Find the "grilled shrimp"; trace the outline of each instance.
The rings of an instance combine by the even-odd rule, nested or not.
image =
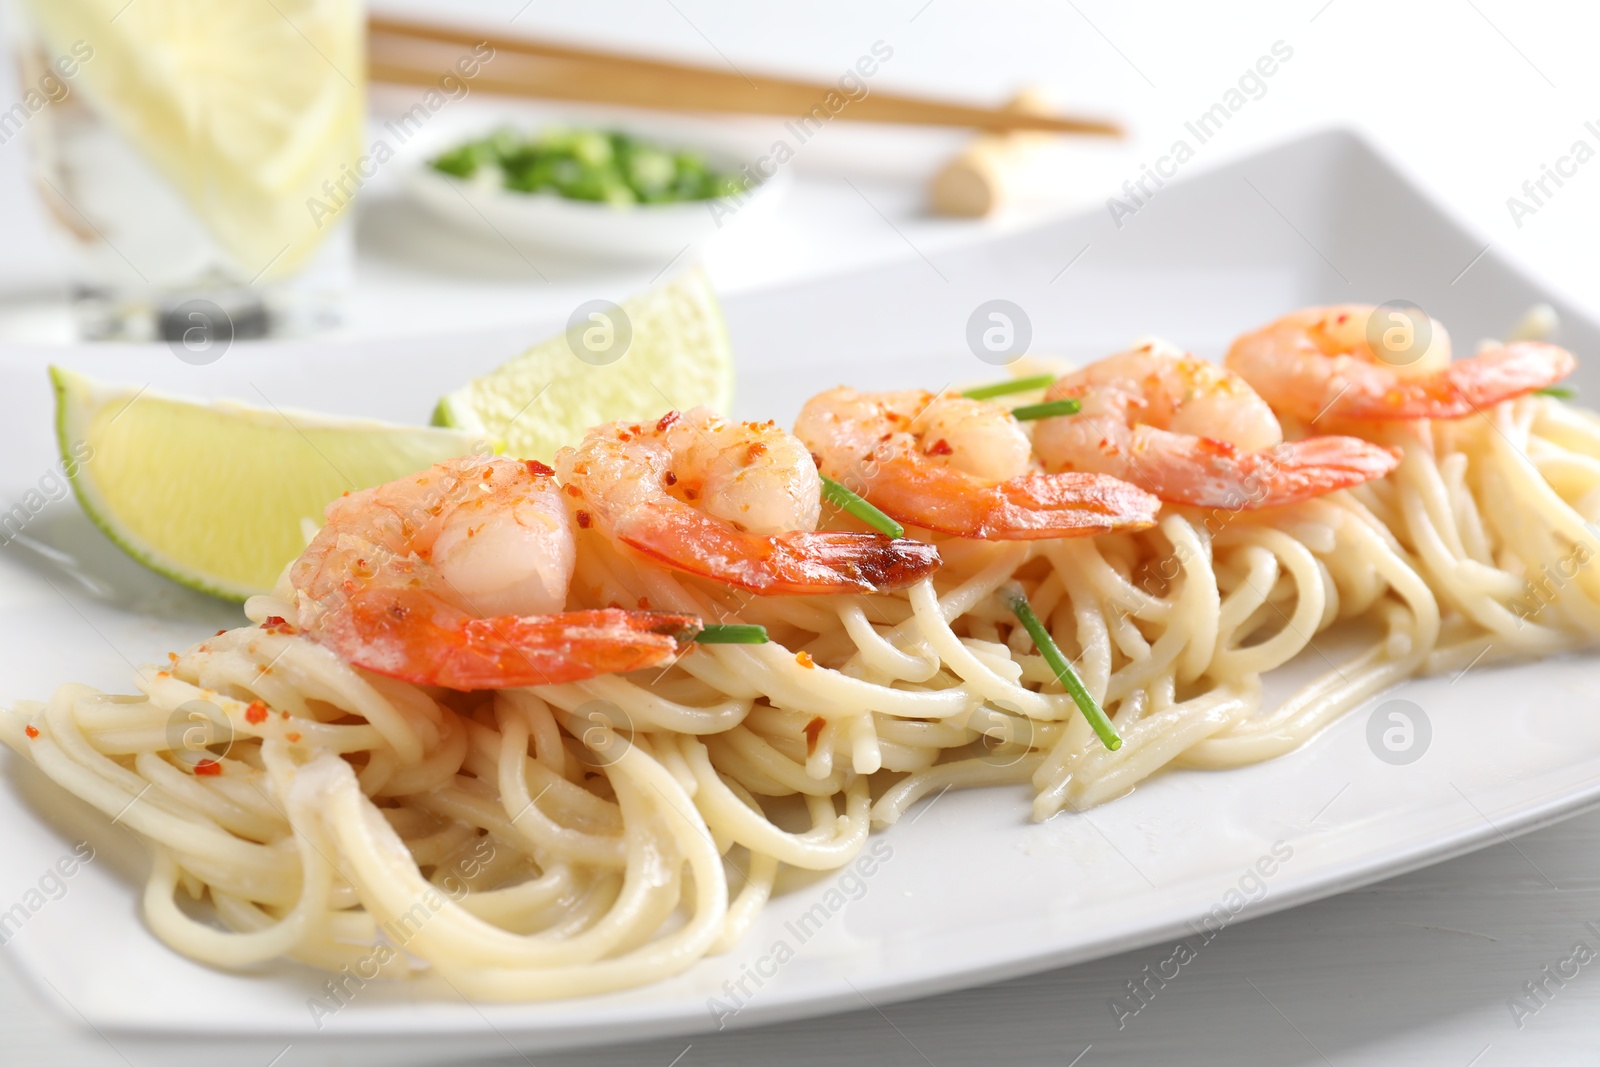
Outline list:
[[[763,594],[806,594],[874,592],[908,586],[939,567],[938,551],[931,545],[874,534],[815,531],[821,512],[821,482],[814,459],[797,439],[774,424],[728,421],[702,407],[682,413],[669,412],[656,423],[615,423],[592,428],[578,446],[561,449],[554,461],[580,527],[594,526],[609,537],[674,568]]]
[[[1095,471],[1120,477],[1145,487],[1165,501],[1201,507],[1252,508],[1276,506],[1308,499],[1387,475],[1399,461],[1388,449],[1352,437],[1326,436],[1285,443],[1273,409],[1238,374],[1165,345],[1150,343],[1106,358],[1059,379],[1046,393],[1046,401],[1074,398],[1081,404],[1078,414],[1042,419],[1034,435],[1034,448],[1048,470]]]
[[[1452,361],[1449,336],[1438,322],[1430,319],[1427,349],[1413,355],[1420,323],[1404,322],[1389,328],[1405,330],[1414,339],[1396,353],[1374,351],[1369,332],[1373,315],[1384,310],[1361,304],[1302,309],[1235,340],[1224,363],[1248,381],[1275,409],[1311,422],[1325,416],[1347,419],[1454,419],[1550,385],[1570,374],[1576,365],[1573,355],[1558,346],[1541,342],[1517,342],[1499,345],[1467,358]]]
[[[1088,473],[1043,473],[1033,463],[1032,446],[1017,420],[1002,406],[985,401],[936,395],[920,390],[868,393],[841,387],[817,395],[804,405],[795,432],[813,452],[823,473],[869,498],[872,504],[901,522],[959,537],[1010,540],[1072,537],[1148,527],[1154,523],[1160,502],[1149,494],[1112,476]]]
[[[569,516],[550,468],[538,462],[468,457],[439,464],[426,472],[341,497],[326,509],[326,523],[290,571],[300,629],[355,666],[411,682],[460,689],[502,688],[566,682],[671,663],[702,628],[699,620],[689,616],[613,609],[564,612],[576,552]]]

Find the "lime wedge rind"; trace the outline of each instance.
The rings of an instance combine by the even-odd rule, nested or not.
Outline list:
[[[56,405],[55,426],[58,450],[67,471],[74,495],[85,514],[108,539],[132,559],[156,573],[203,593],[226,600],[242,601],[250,595],[248,591],[192,574],[180,565],[122,535],[115,523],[110,521],[87,481],[83,466],[74,453],[74,446],[85,439],[73,432],[75,422],[68,394],[82,377],[52,364],[49,370]]]
[[[590,426],[610,421],[654,419],[670,408],[704,405],[725,413],[732,403],[734,372],[731,345],[719,302],[705,273],[696,266],[668,283],[625,300],[620,306],[627,317],[632,337],[624,353],[613,362],[591,363],[579,358],[574,348],[576,332],[563,331],[535,345],[509,362],[439,399],[432,416],[433,425],[455,428],[492,439],[508,454],[549,461],[560,446],[575,443]]]
[[[231,401],[202,402],[103,382],[55,366],[49,370],[56,399],[56,436],[63,461],[82,509],[110,540],[139,563],[188,587],[234,601],[269,590],[282,570],[304,548],[303,519],[319,523],[324,505],[344,491],[389,481],[475,449],[478,440],[463,431],[409,426],[300,411],[257,408]]]

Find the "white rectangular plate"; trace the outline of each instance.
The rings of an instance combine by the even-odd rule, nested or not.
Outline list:
[[[8,755],[0,797],[7,861],[0,873],[0,909],[20,900],[72,842],[88,837],[100,852],[7,946],[37,983],[124,1047],[159,1049],[170,1064],[213,1063],[220,1049],[296,1047],[296,1063],[331,1062],[353,1049],[396,1065],[628,1040],[713,1028],[741,985],[739,1010],[720,1021],[738,1027],[929,994],[1115,953],[1233,915],[1260,915],[1433,862],[1560,818],[1600,798],[1600,717],[1593,713],[1591,659],[1576,658],[1407,684],[1402,693],[1432,720],[1432,745],[1417,763],[1393,767],[1374,758],[1364,738],[1370,702],[1293,755],[1235,772],[1169,772],[1106,807],[1033,825],[1024,789],[955,792],[924,803],[881,838],[890,854],[866,877],[797,883],[771,905],[745,943],[667,983],[605,997],[532,1005],[469,1004],[437,981],[366,987],[321,1026],[307,1007],[324,977],[294,965],[228,975],[188,962],[156,943],[137,917],[143,858],[134,842]],[[1233,335],[1301,304],[1409,298],[1443,320],[1466,351],[1545,299],[1562,312],[1562,341],[1581,355],[1600,353],[1598,327],[1502,262],[1351,135],[1331,132],[1298,141],[1162,190],[1119,228],[1104,211],[848,277],[737,296],[726,307],[739,357],[739,415],[791,420],[804,396],[832,384],[935,387],[993,374],[967,350],[967,318],[981,301],[1004,297],[1027,311],[1035,352],[1093,359],[1142,334],[1159,334],[1214,359]],[[18,501],[55,463],[43,366],[46,355],[98,375],[199,394],[421,421],[437,395],[559,324],[448,342],[413,338],[355,349],[313,344],[241,345],[212,367],[188,367],[161,347],[0,353],[0,501]],[[37,548],[14,543],[0,552],[0,700],[44,696],[66,679],[126,690],[130,668],[238,620],[236,610],[173,586],[124,559],[67,500],[48,504],[24,531]],[[1580,370],[1579,387],[1600,396],[1598,364]]]

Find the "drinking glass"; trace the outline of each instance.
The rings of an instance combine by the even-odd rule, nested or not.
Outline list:
[[[364,18],[360,0],[13,0],[8,12],[23,96],[0,116],[0,145],[23,134],[30,145],[33,178],[48,215],[72,250],[74,318],[85,339],[204,341],[197,351],[215,351],[215,340],[306,333],[336,323],[352,260],[351,229],[340,184],[360,155],[364,117]]]

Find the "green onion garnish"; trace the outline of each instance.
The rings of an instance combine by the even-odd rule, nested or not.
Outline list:
[[[1049,374],[1020,378],[966,390],[960,395],[972,399],[986,399],[1045,388],[1055,381],[1055,376]]]
[[[1577,398],[1577,390],[1571,387],[1558,385],[1542,388],[1536,391],[1536,395],[1548,396],[1563,400],[1569,401]]]
[[[904,527],[844,485],[824,476],[822,480],[822,496],[824,500],[850,514],[892,538],[903,538],[905,533]]]
[[[1020,585],[1013,582],[1001,587],[1000,593],[1007,606],[1017,617],[1029,634],[1042,656],[1085,716],[1091,727],[1107,749],[1115,751],[1121,747],[1122,741],[1108,717],[1087,691],[1056,643],[1029,604]]]
[[[760,644],[767,643],[769,639],[765,626],[749,624],[708,624],[695,636],[695,642],[703,644]]]
[[[1051,417],[1076,414],[1080,409],[1080,402],[1074,397],[1037,404],[1020,406],[1012,410],[1013,417],[1020,421],[1036,420]]]

